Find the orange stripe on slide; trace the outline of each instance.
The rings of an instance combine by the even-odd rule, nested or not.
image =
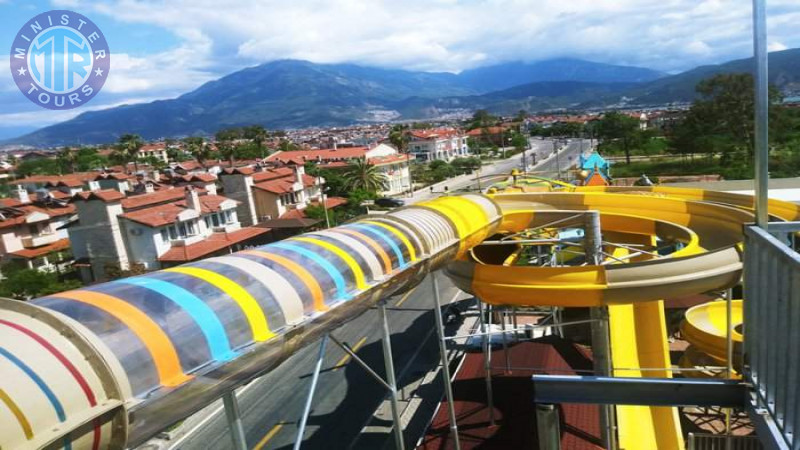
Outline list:
[[[3,389],[0,389],[0,402],[6,405],[15,417],[21,428],[27,440],[31,440],[34,436],[31,425],[27,418],[16,403],[7,394]]]
[[[70,299],[91,305],[100,309],[115,317],[127,326],[141,339],[153,358],[161,385],[170,387],[179,385],[193,378],[183,372],[177,352],[170,339],[157,323],[136,307],[120,299],[110,295],[98,292],[80,290],[66,292],[57,294],[56,297]]]
[[[325,304],[322,290],[316,279],[303,267],[297,263],[289,259],[279,255],[257,250],[246,250],[238,253],[250,254],[267,259],[281,265],[299,277],[307,287],[311,293],[315,310],[320,311],[326,311],[330,308]]]
[[[330,231],[345,234],[360,238],[370,246],[381,258],[383,262],[385,273],[388,274],[392,272],[392,264],[389,256],[379,244],[369,237],[361,233],[352,230],[339,228]]]

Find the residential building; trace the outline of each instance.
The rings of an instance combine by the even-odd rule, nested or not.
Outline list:
[[[13,261],[22,263],[25,267],[49,271],[64,270],[71,259],[70,244],[66,227],[75,220],[75,207],[67,202],[68,196],[60,191],[49,192],[42,190],[35,194],[30,194],[20,186],[13,193],[12,198],[0,199],[0,261],[7,263]]]
[[[414,155],[401,154],[392,146],[385,144],[379,144],[372,147],[335,147],[330,149],[305,150],[278,152],[265,159],[269,162],[293,163],[291,164],[302,165],[308,162],[312,162],[323,168],[338,169],[346,170],[355,160],[363,160],[375,166],[379,172],[386,178],[386,189],[379,194],[388,196],[401,194],[411,189],[411,183],[409,167],[409,162],[414,159]]]
[[[266,168],[259,166],[227,169],[219,175],[225,195],[239,202],[238,212],[242,223],[248,225],[258,224],[278,219],[296,219],[305,217],[302,212],[308,205],[321,204],[323,178],[315,178],[305,173],[304,166],[299,164],[293,164],[289,166]],[[326,198],[326,206],[332,208],[344,203],[345,199],[335,198]]]
[[[469,155],[469,149],[467,143],[467,136],[457,129],[451,128],[434,128],[432,129],[410,130],[408,133],[408,151],[417,159],[421,161],[429,161],[438,160],[449,161],[458,157],[465,157]]]
[[[242,227],[237,214],[238,201],[211,193],[190,183],[181,188],[163,187],[158,191],[150,189],[143,194],[128,196],[114,189],[80,192],[71,200],[77,209],[78,223],[68,228],[77,267],[84,281],[88,283],[107,279],[116,271],[134,270],[139,271],[155,270],[218,254],[226,254],[250,246],[266,242],[267,228]]]
[[[169,163],[168,150],[167,144],[164,142],[158,142],[154,143],[149,143],[144,145],[139,149],[138,156],[141,159],[152,157],[164,163]]]

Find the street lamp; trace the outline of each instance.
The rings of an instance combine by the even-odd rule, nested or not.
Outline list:
[[[323,207],[326,225],[326,228],[330,228],[330,222],[326,203],[325,192],[326,189],[325,184],[325,179],[319,175],[316,180],[320,190],[321,203]]]

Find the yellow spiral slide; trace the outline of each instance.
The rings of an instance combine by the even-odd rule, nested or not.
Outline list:
[[[738,284],[741,277],[742,228],[745,223],[754,222],[752,196],[699,190],[659,187],[576,187],[554,192],[519,192],[525,189],[508,189],[491,197],[501,208],[503,219],[494,237],[493,246],[483,245],[447,265],[444,271],[461,289],[474,294],[483,301],[494,305],[582,307],[609,306],[611,353],[615,376],[671,377],[670,362],[662,299],[719,291]],[[599,265],[566,263],[519,265],[526,238],[535,245],[550,245],[543,236],[553,236],[554,230],[580,226],[576,211],[599,211],[603,241],[603,263]],[[684,447],[676,408],[665,407],[617,406],[618,446],[628,449],[676,449]],[[723,362],[725,358],[725,303],[717,302],[691,309],[683,328],[684,334],[700,350]],[[797,220],[800,216],[798,205],[771,199],[770,210],[773,220]],[[498,247],[502,248],[514,258],[496,257]],[[734,313],[734,319],[741,320],[741,306]],[[506,239],[509,245],[496,245]],[[570,254],[581,253],[572,248]]]

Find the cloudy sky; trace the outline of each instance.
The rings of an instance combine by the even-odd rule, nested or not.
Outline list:
[[[91,18],[106,35],[112,54],[110,78],[101,92],[89,105],[70,111],[49,111],[32,104],[18,91],[7,68],[0,79],[0,140],[72,117],[80,112],[122,104],[174,97],[212,79],[244,67],[282,58],[304,59],[322,63],[345,62],[413,70],[457,72],[468,68],[515,60],[538,60],[556,57],[574,57],[609,63],[643,66],[671,73],[751,55],[751,2],[747,0],[381,0],[177,0],[150,1],[54,0],[0,0],[0,58],[5,58],[17,31],[34,15],[52,9],[69,9]],[[800,47],[800,8],[796,0],[768,0],[770,50]]]

